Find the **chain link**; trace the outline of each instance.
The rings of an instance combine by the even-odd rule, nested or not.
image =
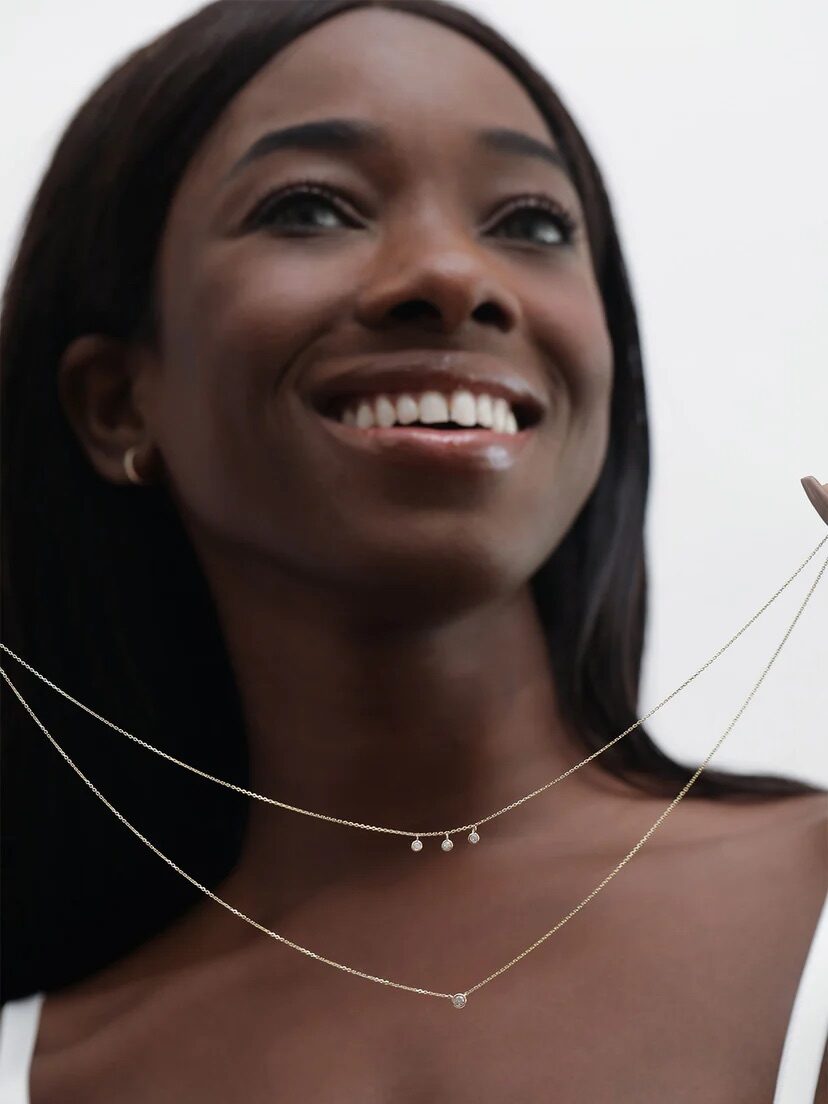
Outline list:
[[[183,877],[221,906],[270,937],[311,958],[347,973],[384,985],[421,995],[449,999],[457,1009],[465,1006],[468,995],[480,989],[520,961],[556,932],[602,890],[638,851],[690,789],[744,712],[778,656],[828,566],[827,558],[800,607],[767,665],[731,723],[683,788],[645,834],[598,886],[552,928],[505,965],[464,991],[445,993],[408,985],[361,971],[327,958],[276,933],[226,902],[182,869],[150,841],[119,812],[86,776],[51,735],[19,692],[3,668],[0,673],[34,721],[69,765],[114,815],[157,855]],[[93,712],[42,676],[1,642],[1,647],[54,689],[100,720],[149,749],[205,777],[250,796],[288,808],[294,808],[212,777],[154,748]],[[828,540],[826,536],[791,577],[754,617],[706,664],[656,708],[660,708],[722,654],[783,591]],[[489,820],[535,796],[576,769],[572,768],[563,775],[509,806],[483,819]],[[359,824],[313,813],[307,814],[370,830],[410,834],[391,829]],[[638,725],[634,725],[577,766],[582,766]],[[653,713],[655,708],[637,723],[641,723]],[[447,834],[435,832],[421,835]]]
[[[631,726],[580,762],[549,782],[498,810],[469,823],[454,828],[417,832],[358,822],[312,811],[258,793],[212,775],[177,758],[130,733],[85,705],[37,671],[1,641],[0,647],[46,684],[74,704],[104,724],[155,754],[199,776],[243,795],[293,812],[349,827],[375,832],[418,838],[447,836],[478,827],[510,811],[542,793],[590,762],[639,726],[679,693],[712,664],[760,617],[802,571],[828,539],[826,535],[794,573],[750,620],[709,660],[667,697]]]

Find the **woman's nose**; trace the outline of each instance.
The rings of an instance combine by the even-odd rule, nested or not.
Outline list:
[[[520,302],[497,274],[492,263],[474,243],[459,245],[456,238],[435,234],[417,239],[417,229],[412,227],[404,248],[398,251],[390,251],[357,296],[356,314],[362,324],[373,329],[385,329],[408,323],[453,334],[471,320],[492,326],[505,333],[514,329],[520,320]]]

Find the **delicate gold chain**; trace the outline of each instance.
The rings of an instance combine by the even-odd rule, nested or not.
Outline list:
[[[828,539],[827,535],[815,548],[794,573],[750,620],[709,660],[667,697],[631,726],[580,762],[545,784],[498,810],[467,824],[448,829],[417,832],[357,822],[305,809],[255,792],[207,773],[171,755],[128,732],[79,701],[38,672],[2,642],[0,647],[46,684],[74,704],[112,729],[127,737],[146,749],[197,775],[248,797],[297,813],[344,826],[375,832],[414,837],[413,849],[418,851],[422,848],[421,838],[444,835],[443,848],[449,851],[453,846],[450,840],[451,835],[472,829],[471,842],[475,843],[479,841],[478,827],[510,811],[542,793],[590,762],[642,724],[711,665],[760,617],[802,571]]]
[[[272,938],[311,958],[350,974],[384,985],[421,995],[449,999],[455,1008],[465,1007],[468,995],[480,989],[520,961],[558,930],[602,890],[641,847],[689,790],[737,722],[775,661],[816,588],[828,564],[827,558],[809,591],[770,660],[748,696],[728,727],[687,783],[645,834],[599,885],[552,928],[514,958],[482,980],[463,991],[447,993],[407,985],[360,971],[320,955],[267,928],[226,902],[183,870],[133,826],[104,796],[76,765],[47,730],[23,698],[2,668],[0,672],[31,717],[71,767],[117,818],[163,860],[192,884],[229,911]],[[826,536],[808,558],[807,563],[828,538]]]

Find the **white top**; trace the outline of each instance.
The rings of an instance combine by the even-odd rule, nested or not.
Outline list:
[[[827,893],[815,930],[799,981],[785,1037],[773,1104],[813,1104],[820,1070],[828,1036],[828,897]],[[41,1007],[45,994],[38,992],[27,997],[7,1002],[0,1011],[0,1104],[30,1104],[29,1074],[36,1041]]]

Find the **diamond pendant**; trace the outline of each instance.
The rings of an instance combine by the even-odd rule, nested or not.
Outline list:
[[[467,1002],[466,995],[462,993],[458,993],[452,996],[452,1003],[454,1007],[459,1009],[465,1007]]]
[[[441,843],[441,848],[444,852],[448,852],[452,850],[454,846],[453,842],[450,838],[449,833],[445,833],[445,838]],[[415,852],[420,852],[423,848],[423,841],[417,836],[410,844],[411,850]],[[479,842],[480,836],[475,826],[469,835],[468,839],[470,843],[475,844]]]

